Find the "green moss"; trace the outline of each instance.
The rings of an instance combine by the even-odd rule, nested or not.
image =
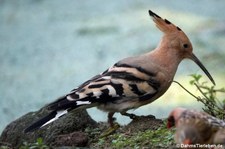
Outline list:
[[[152,147],[164,147],[171,146],[173,141],[173,136],[172,132],[163,127],[161,127],[156,130],[147,130],[144,132],[138,132],[137,134],[133,134],[132,136],[121,135],[115,136],[115,138],[116,139],[112,140],[112,146],[116,148],[132,147],[133,148]]]
[[[44,144],[44,143],[42,138],[39,138],[35,141],[37,142],[30,143],[26,142],[23,142],[23,145],[18,148],[20,149],[49,149],[51,148]],[[0,149],[11,149],[12,148],[10,144],[8,144],[0,146]]]
[[[24,142],[23,145],[18,149],[49,149],[51,148],[44,144],[44,143],[42,138],[38,138],[36,142],[32,143],[30,143]]]
[[[174,145],[174,141],[173,137],[174,131],[175,130],[171,129],[170,130],[165,127],[165,121],[163,126],[159,126],[159,128],[155,130],[150,129],[145,131],[139,131],[135,133],[130,132],[120,133],[116,133],[112,135],[107,137],[108,138],[103,138],[99,139],[95,146],[95,147],[99,148],[103,148],[107,146],[110,148],[133,148],[137,149],[142,148],[168,148]]]

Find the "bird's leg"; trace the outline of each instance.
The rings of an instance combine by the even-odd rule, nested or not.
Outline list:
[[[138,117],[138,116],[134,114],[128,113],[124,111],[125,112],[120,112],[120,114],[124,116],[128,116],[130,119],[134,119]]]
[[[100,137],[105,137],[113,133],[120,127],[118,123],[114,123],[115,119],[113,116],[114,114],[114,112],[109,112],[108,115],[108,122],[110,126],[110,127],[101,134]]]
[[[112,127],[113,129],[115,118],[113,117],[114,113],[115,112],[109,112],[108,115],[108,122],[111,128]]]

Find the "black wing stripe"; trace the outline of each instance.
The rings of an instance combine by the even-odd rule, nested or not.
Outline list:
[[[95,82],[99,82],[107,80],[103,78],[99,78],[94,81]]]
[[[152,99],[156,94],[157,92],[153,93],[150,93],[139,97],[139,100],[143,101],[146,100]]]
[[[160,82],[153,79],[151,79],[147,81],[150,86],[151,86],[156,90],[158,90],[159,89],[161,85]]]
[[[89,89],[96,88],[100,88],[106,85],[110,85],[110,83],[97,83],[95,84],[89,85],[88,87]]]
[[[136,84],[129,84],[130,88],[131,86],[131,91],[134,91],[132,92],[140,96],[144,94],[144,93],[139,90]]]
[[[128,65],[129,64],[123,64],[117,63],[113,66],[119,67],[123,67],[134,68],[141,72],[153,77],[157,75],[156,74],[152,72],[150,72],[141,67]]]
[[[102,94],[100,95],[100,99],[102,99],[97,101],[98,102],[104,103],[111,102],[113,98],[112,96],[109,96],[109,90],[108,89],[105,89],[101,90]]]
[[[111,83],[111,86],[115,89],[116,93],[116,95],[122,97],[123,93],[124,93],[123,89],[123,85],[121,84]]]
[[[135,76],[131,73],[123,71],[119,72],[118,70],[118,72],[114,71],[110,72],[109,72],[104,75],[107,76],[111,76],[113,78],[123,79],[129,81],[136,81],[134,82],[138,81],[136,82],[144,81],[144,80]]]

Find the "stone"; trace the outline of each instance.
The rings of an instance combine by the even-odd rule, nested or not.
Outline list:
[[[65,140],[67,138],[68,144],[71,140],[75,140],[75,145],[79,146],[83,146],[87,145],[88,141],[88,138],[84,131],[87,127],[92,128],[96,127],[98,123],[94,121],[88,114],[86,110],[76,110],[72,111],[61,118],[44,127],[29,133],[24,133],[23,130],[31,124],[40,118],[44,116],[49,112],[46,107],[45,107],[35,112],[31,112],[21,117],[7,125],[5,129],[3,131],[0,137],[0,141],[3,145],[6,144],[11,147],[15,148],[19,148],[23,143],[24,142],[36,142],[37,138],[41,138],[43,139],[43,143],[50,146],[54,144],[56,145],[60,145],[59,138],[61,138]],[[72,137],[70,141],[68,138],[69,137]],[[67,133],[69,135],[66,137]]]

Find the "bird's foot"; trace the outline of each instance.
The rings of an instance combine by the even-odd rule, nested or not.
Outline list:
[[[102,138],[110,135],[116,131],[120,126],[118,123],[115,123],[111,126],[100,135],[100,138]]]
[[[138,116],[134,114],[123,112],[121,112],[121,115],[126,116],[127,116],[131,119],[133,119],[131,120],[137,119]]]

